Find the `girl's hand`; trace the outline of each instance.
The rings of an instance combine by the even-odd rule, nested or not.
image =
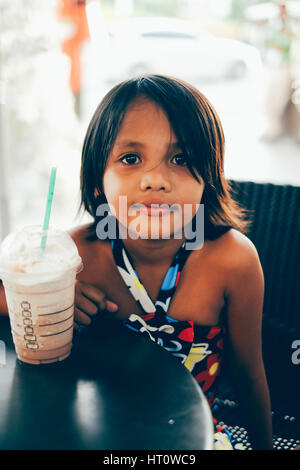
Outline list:
[[[100,311],[105,309],[111,312],[115,312],[118,310],[118,306],[111,301],[106,299],[102,291],[95,287],[89,284],[76,280],[75,285],[75,306],[74,310],[75,324],[74,323],[75,329],[79,329],[79,326],[82,325],[88,326],[91,322],[93,317]]]

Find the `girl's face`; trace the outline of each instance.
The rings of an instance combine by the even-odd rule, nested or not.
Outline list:
[[[195,214],[203,193],[204,185],[202,178],[198,174],[199,182],[190,173],[176,137],[164,112],[156,103],[144,97],[139,97],[129,105],[107,163],[103,178],[103,188],[107,201],[115,210],[117,218],[122,225],[126,227],[133,238],[172,238],[173,232],[182,231],[183,226],[189,222]],[[150,204],[162,205],[166,203],[165,210],[158,210]]]

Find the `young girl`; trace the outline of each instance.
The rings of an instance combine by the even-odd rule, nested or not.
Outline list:
[[[164,347],[187,367],[201,387],[212,407],[218,375],[225,352],[240,402],[248,419],[248,432],[253,448],[270,449],[272,444],[270,401],[262,358],[261,343],[261,322],[264,288],[263,274],[255,247],[243,233],[246,228],[241,209],[232,200],[223,172],[224,138],[221,124],[213,107],[199,91],[188,84],[176,79],[159,75],[152,75],[131,79],[116,86],[102,100],[90,123],[83,146],[81,175],[82,207],[90,213],[94,222],[70,231],[83,260],[84,268],[77,279],[75,317],[77,325],[92,325],[92,318],[101,310],[109,311],[124,322],[124,326],[132,329]],[[109,217],[102,210],[104,202],[111,208]],[[188,226],[193,228],[190,240],[188,231],[184,230]],[[204,218],[201,211],[200,201],[204,206]],[[108,236],[107,240],[103,235],[105,226]],[[231,447],[228,440],[224,448]],[[196,242],[190,242],[196,234]]]
[[[90,123],[83,145],[81,176],[82,207],[92,215],[94,223],[74,229],[71,234],[77,245],[85,267],[77,278],[75,315],[77,324],[88,325],[99,310],[106,309],[124,321],[124,326],[135,330],[164,347],[188,368],[204,391],[211,406],[223,357],[226,353],[240,402],[248,419],[248,432],[253,448],[271,449],[272,442],[270,403],[261,350],[261,322],[264,288],[263,274],[255,247],[243,233],[246,228],[241,209],[232,200],[223,172],[224,138],[221,124],[215,111],[206,98],[194,87],[177,79],[158,75],[130,79],[116,86],[102,100]],[[198,235],[204,228],[204,243],[189,243],[183,228],[192,223]],[[110,220],[118,221],[116,231],[106,219],[109,238],[105,240],[103,236],[103,203],[107,203],[111,209]],[[204,206],[204,220],[198,217],[200,201]],[[188,214],[183,212],[187,206],[190,210]]]

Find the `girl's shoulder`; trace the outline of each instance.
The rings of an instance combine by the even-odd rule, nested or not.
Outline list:
[[[229,290],[234,289],[241,277],[250,279],[262,275],[262,270],[258,253],[254,243],[244,234],[235,229],[231,228],[227,232],[217,239],[207,243],[207,249],[216,264],[226,275],[226,283]]]
[[[221,256],[221,260],[226,263],[230,261],[230,265],[234,265],[236,263],[243,262],[245,259],[257,256],[257,252],[256,248],[254,244],[246,235],[235,229],[232,228],[215,240],[210,242],[213,248],[218,252],[218,256]]]
[[[71,237],[77,246],[78,252],[82,259],[84,269],[78,276],[79,280],[87,282],[92,278],[96,271],[98,279],[101,272],[104,276],[112,264],[112,254],[109,241],[97,239],[91,239],[89,231],[91,224],[86,224],[70,229],[68,232]],[[101,270],[99,270],[99,266],[101,266]]]
[[[207,239],[200,250],[195,250],[193,258],[202,257],[203,254],[218,263],[224,267],[232,268],[236,268],[244,262],[253,258],[257,258],[257,251],[252,241],[245,235],[234,228],[231,228],[217,238],[213,239]]]
[[[71,237],[77,246],[78,250],[84,251],[88,250],[91,251],[97,249],[104,250],[108,243],[97,238],[91,237],[90,228],[92,224],[88,223],[83,225],[72,228],[68,230],[68,233]]]
[[[214,240],[205,240],[201,249],[193,251],[188,258],[180,279],[180,285],[172,308],[172,315],[176,318],[188,317],[200,325],[216,325],[220,323],[220,316],[224,307],[228,305],[228,299],[234,296],[244,295],[248,285],[253,287],[253,277],[257,271],[257,256],[255,247],[248,237],[234,229],[231,229]],[[241,285],[240,281],[245,279],[247,285]],[[189,299],[188,307],[186,301],[187,297]]]

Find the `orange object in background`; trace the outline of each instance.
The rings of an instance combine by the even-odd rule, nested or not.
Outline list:
[[[74,32],[72,36],[64,40],[62,44],[62,51],[69,56],[71,61],[70,83],[70,87],[75,97],[80,95],[81,87],[81,70],[80,55],[82,42],[89,38],[89,31],[85,7],[86,5],[86,0],[59,0],[57,14],[60,19],[73,21],[74,27]]]

